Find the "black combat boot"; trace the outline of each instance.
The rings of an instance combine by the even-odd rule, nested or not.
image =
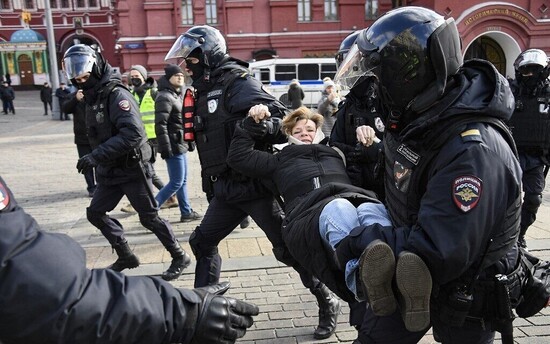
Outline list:
[[[127,241],[122,242],[112,247],[117,252],[118,258],[113,264],[106,268],[119,272],[125,269],[130,269],[138,267],[140,263],[138,258],[131,250],[129,246]]]
[[[185,268],[191,263],[191,259],[189,255],[185,252],[181,246],[178,243],[171,247],[167,247],[168,252],[171,254],[172,260],[170,267],[161,275],[162,279],[169,281],[177,279],[182,273]]]
[[[314,332],[314,339],[325,339],[331,336],[334,332],[336,328],[338,315],[340,311],[341,307],[340,301],[334,296],[324,284],[320,283],[317,287],[309,289],[316,298],[319,305],[319,323]]]

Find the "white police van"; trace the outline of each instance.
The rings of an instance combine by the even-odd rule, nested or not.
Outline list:
[[[315,109],[323,91],[323,78],[328,77],[333,79],[336,72],[336,66],[334,58],[273,58],[275,59],[262,60],[249,63],[249,68],[254,76],[264,84],[269,91],[286,105],[289,105],[287,94],[288,86],[293,79],[298,80],[304,92],[305,96],[303,100],[303,104],[313,109]]]

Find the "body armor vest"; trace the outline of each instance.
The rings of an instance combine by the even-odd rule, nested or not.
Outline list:
[[[86,121],[86,125],[88,132],[88,136],[91,147],[94,149],[98,146],[118,133],[116,128],[111,121],[109,111],[109,95],[113,92],[116,87],[125,87],[117,82],[109,82],[102,90],[96,101],[91,107],[91,111],[87,108]],[[149,161],[152,153],[150,145],[148,145],[145,138],[137,147],[137,152],[143,162]],[[124,156],[114,160],[110,163],[104,163],[104,165],[117,165],[121,166],[128,163],[128,156]],[[135,155],[132,151],[129,155]]]
[[[151,95],[151,89],[148,89],[140,101],[138,94],[134,92],[134,97],[140,106],[140,113],[141,119],[144,125],[145,131],[148,139],[152,139],[156,138],[155,125],[155,102]]]
[[[516,99],[516,109],[509,123],[515,142],[520,150],[526,149],[533,151],[537,151],[542,155],[550,149],[550,85],[546,85],[536,90],[535,94],[526,94],[519,89],[514,92]]]
[[[356,100],[356,98],[345,100],[344,104],[339,111],[344,111],[345,125],[345,136],[346,144],[351,145],[357,142],[356,135],[356,128],[363,125],[371,126],[375,130],[377,138],[382,139],[385,129],[377,104],[378,104],[377,100],[376,89],[372,83],[368,88],[365,96],[367,101]]]
[[[431,147],[427,148],[418,143],[410,142],[401,142],[392,134],[386,135],[384,139],[385,153],[385,168],[386,174],[385,178],[386,204],[393,223],[395,227],[410,226],[416,223],[421,200],[425,192],[429,177],[429,170],[433,161],[439,153],[441,147],[451,138],[471,128],[469,123],[490,123],[495,125],[503,135],[515,153],[515,147],[510,133],[502,122],[493,118],[467,117],[444,127],[444,130],[433,130],[422,142],[429,142]],[[521,193],[516,201],[507,211],[502,224],[495,228],[492,237],[493,241],[484,259],[483,267],[486,267],[501,258],[514,243],[519,231],[519,219],[516,215],[520,201]]]
[[[243,118],[242,114],[233,114],[228,112],[225,105],[225,99],[228,89],[236,79],[245,73],[245,69],[238,69],[233,68],[225,72],[214,82],[214,86],[208,91],[201,91],[197,96],[194,120],[195,137],[202,169],[207,176],[218,176],[229,170],[226,160],[229,147],[236,123]]]

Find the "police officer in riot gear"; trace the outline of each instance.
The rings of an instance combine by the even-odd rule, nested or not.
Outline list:
[[[11,191],[0,176],[0,277],[0,342],[28,344],[41,343],[131,343],[135,344],[174,343],[234,343],[236,339],[242,337],[253,322],[252,316],[257,315],[259,310],[256,306],[228,297],[220,296],[230,287],[227,282],[205,288],[191,290],[175,288],[170,284],[159,279],[146,276],[127,277],[120,273],[107,269],[86,269],[85,253],[78,243],[65,235],[43,232],[35,220],[18,205]]]
[[[350,89],[335,115],[336,121],[330,135],[330,145],[337,147],[345,153],[347,162],[347,171],[353,184],[374,191],[383,200],[384,192],[381,161],[382,142],[376,142],[368,147],[359,146],[356,136],[356,128],[363,125],[367,125],[373,128],[378,139],[382,140],[385,129],[380,101],[378,95],[378,89],[375,78],[371,76],[364,76]],[[336,63],[339,68],[361,31],[355,31],[343,40],[335,57]]]
[[[522,181],[524,193],[522,208],[519,244],[526,248],[525,234],[529,226],[535,222],[538,209],[542,202],[542,192],[544,191],[546,174],[547,174],[550,156],[550,87],[548,58],[545,52],[539,49],[528,49],[520,54],[514,63],[516,78],[510,82],[516,101],[516,109],[509,123],[518,149],[521,167],[523,172]]]
[[[340,308],[339,302],[329,291],[327,287],[312,276],[290,255],[284,243],[281,232],[283,214],[268,188],[259,180],[242,175],[229,167],[226,162],[227,154],[236,124],[244,120],[254,105],[262,104],[261,111],[269,112],[271,116],[281,118],[286,114],[287,110],[284,106],[263,88],[260,82],[250,75],[247,63],[228,56],[225,39],[217,29],[209,26],[195,26],[178,38],[167,55],[166,59],[179,58],[185,60],[185,68],[193,81],[192,85],[196,91],[194,118],[195,139],[203,173],[207,180],[205,193],[213,195],[203,220],[191,235],[189,242],[197,261],[195,273],[195,288],[219,282],[221,267],[221,258],[218,252],[218,245],[248,214],[258,224],[272,244],[275,257],[282,262],[293,267],[299,273],[303,283],[316,297],[319,303],[319,325],[313,335],[318,339],[327,338],[335,331],[338,312]],[[259,149],[270,149],[270,143],[282,143],[286,139],[282,133],[273,140],[280,142],[265,142]],[[270,128],[265,124],[257,134],[261,139]],[[246,119],[242,125],[252,125]]]
[[[87,219],[101,231],[118,255],[118,259],[109,267],[116,271],[137,267],[140,261],[132,251],[125,237],[122,225],[115,219],[106,214],[113,210],[121,199],[125,195],[138,213],[142,225],[153,232],[172,256],[171,266],[161,275],[164,280],[173,280],[180,276],[184,268],[190,264],[190,257],[180,246],[169,223],[158,216],[158,207],[151,191],[151,182],[152,168],[150,163],[151,151],[144,128],[139,115],[139,108],[132,94],[122,85],[120,77],[104,59],[102,54],[85,45],[79,44],[69,48],[64,55],[63,64],[67,76],[75,86],[83,90],[86,103],[86,123],[92,152],[79,159],[76,167],[81,173],[95,166],[98,184],[90,205],[87,209]]]
[[[384,139],[386,204],[393,223],[392,227],[357,227],[336,249],[337,253],[358,256],[365,249],[366,243],[378,238],[390,244],[397,255],[406,250],[416,253],[425,261],[431,272],[434,285],[430,304],[431,320],[434,331],[444,343],[492,343],[497,329],[508,340],[511,334],[511,305],[519,298],[519,290],[506,282],[518,281],[518,276],[513,272],[517,265],[519,255],[516,240],[519,230],[521,170],[511,135],[504,123],[512,115],[514,104],[512,94],[507,82],[489,62],[474,59],[463,64],[459,35],[453,18],[446,19],[432,10],[419,7],[408,6],[390,11],[376,20],[370,28],[362,31],[337,73],[336,80],[351,87],[365,75],[374,74],[378,81],[381,100],[388,109]],[[427,331],[407,332],[398,314],[377,318],[367,309],[366,327],[361,329],[360,343],[417,343]]]

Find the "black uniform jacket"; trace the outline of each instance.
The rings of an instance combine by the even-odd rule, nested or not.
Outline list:
[[[13,195],[0,176],[0,341],[5,344],[16,343],[26,344],[59,343],[135,343],[190,343],[201,301],[198,296],[189,290],[177,289],[158,278],[145,276],[131,277],[106,269],[87,270],[84,249],[67,235],[42,232],[33,218],[17,205]]]
[[[183,140],[183,115],[182,111],[183,103],[182,93],[174,89],[164,75],[158,81],[159,91],[155,100],[155,131],[157,136],[158,146],[158,150],[164,158],[188,152],[188,143]]]
[[[106,65],[103,76],[94,89],[84,92],[87,105],[86,112],[86,121],[90,143],[93,150],[91,154],[99,164],[96,170],[98,181],[104,184],[117,184],[141,178],[142,174],[137,160],[133,158],[136,150],[141,151],[141,159],[148,175],[152,172],[149,161],[151,156],[151,148],[147,143],[147,139],[144,127],[140,117],[139,107],[134,97],[121,83],[120,74],[116,73],[110,66]],[[108,85],[113,83],[119,84],[108,95]]]
[[[332,148],[322,144],[289,145],[283,148],[281,152],[275,155],[254,149],[254,141],[246,131],[237,126],[228,157],[228,162],[231,167],[244,174],[257,178],[271,179],[284,200],[285,219],[282,232],[285,243],[291,253],[298,262],[312,273],[343,299],[350,302],[355,299],[344,283],[343,272],[336,267],[331,250],[327,249],[319,234],[319,216],[325,205],[335,198],[345,198],[357,205],[364,202],[379,202],[372,192],[355,187],[349,182],[342,157]],[[314,188],[314,181],[318,184],[319,188]]]
[[[493,125],[474,121],[471,125],[471,130],[466,130],[450,137],[441,145],[438,152],[427,167],[426,178],[417,185],[407,186],[421,191],[415,197],[418,201],[418,209],[408,209],[412,214],[409,222],[397,220],[390,211],[395,228],[388,227],[368,231],[372,239],[381,238],[392,246],[396,255],[405,249],[421,256],[428,266],[436,284],[443,285],[469,272],[470,280],[484,258],[489,258],[495,248],[487,249],[490,240],[504,233],[510,234],[505,246],[497,249],[501,251],[500,257],[510,256],[502,262],[504,273],[511,272],[517,260],[517,250],[513,246],[519,228],[506,228],[508,208],[514,209],[509,216],[519,218],[519,206],[518,197],[521,192],[521,169],[513,150],[499,130]],[[388,133],[385,137],[386,155],[404,156],[396,151],[406,152],[401,144],[423,142],[427,145],[433,144],[424,137],[436,137],[465,115],[490,117],[502,120],[510,118],[514,108],[514,100],[507,82],[492,65],[480,60],[468,61],[451,80],[452,85],[447,91],[446,96],[398,133]],[[390,210],[390,191],[405,190],[408,172],[397,160],[393,162],[386,161],[386,201]],[[444,110],[433,111],[442,104],[449,104]],[[516,252],[508,255],[510,249]]]
[[[86,126],[86,105],[84,101],[78,101],[76,97],[76,92],[73,92],[65,103],[62,106],[62,112],[69,114],[73,114],[73,121],[74,143],[82,145],[90,145],[88,138]]]

